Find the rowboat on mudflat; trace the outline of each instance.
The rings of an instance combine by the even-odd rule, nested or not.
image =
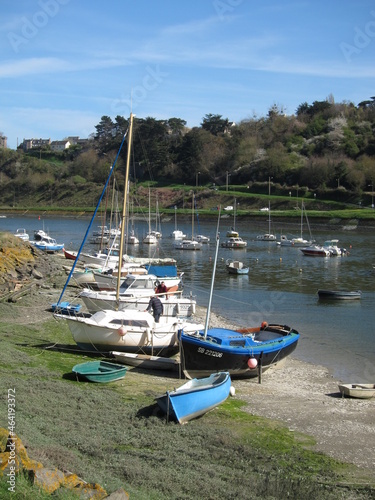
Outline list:
[[[375,384],[359,383],[361,384],[339,384],[339,389],[341,393],[342,397],[349,397],[363,399],[369,399],[375,396]]]

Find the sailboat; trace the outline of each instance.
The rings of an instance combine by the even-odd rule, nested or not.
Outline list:
[[[134,224],[134,203],[132,200],[131,206],[130,225],[130,231],[127,231],[127,238],[126,240],[128,245],[137,245],[139,244],[139,240],[135,233]]]
[[[180,230],[177,228],[177,206],[174,207],[175,211],[175,228],[173,232],[171,233],[171,237],[175,240],[181,240],[186,238],[186,234],[182,233],[184,232]]]
[[[307,216],[306,210],[302,201],[301,211],[300,232],[300,237],[297,237],[289,239],[286,236],[282,235],[280,241],[280,245],[283,246],[297,246],[295,247],[301,246],[305,247],[306,246],[312,245],[314,241],[312,237],[308,219]],[[303,216],[305,212],[306,221],[309,229],[310,235],[310,240],[307,240],[303,238]]]
[[[217,372],[229,372],[230,376],[247,377],[261,377],[262,372],[291,354],[296,348],[300,335],[296,330],[285,325],[270,324],[263,322],[258,326],[236,330],[223,328],[209,328],[210,315],[219,244],[219,233],[217,230],[216,243],[216,248],[206,320],[204,330],[193,332],[179,332],[181,366],[187,378],[204,377]]]
[[[228,238],[233,237],[239,237],[239,234],[237,230],[236,229],[236,199],[234,199],[233,219],[233,226],[227,231],[226,235]]]
[[[191,239],[184,239],[177,241],[175,241],[174,246],[176,249],[191,250],[195,251],[196,250],[200,250],[202,247],[202,243],[194,239],[194,194],[193,192],[192,199],[192,234]]]
[[[197,219],[198,230],[198,234],[195,236],[195,240],[203,244],[209,244],[210,240],[210,238],[200,233],[199,216],[197,209],[196,202],[195,203],[195,207]]]
[[[113,351],[138,352],[149,354],[171,353],[177,351],[177,337],[178,331],[184,328],[190,331],[199,329],[202,325],[177,317],[161,315],[160,322],[156,322],[150,312],[134,310],[104,309],[91,315],[67,314],[62,314],[59,309],[64,292],[73,273],[74,267],[89,231],[89,226],[69,276],[55,308],[55,317],[67,321],[75,342],[82,349],[99,353]],[[127,189],[125,189],[121,225],[121,232],[119,256],[119,262],[121,264],[123,255],[127,196]],[[129,126],[128,149],[124,185],[128,186],[129,169],[133,123],[133,117],[131,113]],[[116,299],[119,303],[120,287],[120,280],[117,280]],[[111,175],[125,139],[125,135],[110,174]],[[96,212],[99,206],[99,201]]]
[[[238,249],[242,249],[247,247],[247,241],[243,240],[239,235],[238,231],[236,229],[236,199],[234,199],[233,217],[234,217],[233,225],[230,230],[228,230],[226,234],[227,238],[221,243],[221,247],[225,248]]]
[[[155,234],[152,232],[151,227],[151,210],[150,187],[149,189],[149,206],[148,225],[148,231],[147,235],[143,238],[142,243],[151,245],[159,243],[158,242],[158,240]]]
[[[268,216],[268,233],[262,234],[264,235],[259,235],[257,236],[257,240],[266,241],[276,241],[277,239],[276,235],[272,234],[271,231],[271,214],[270,195],[270,183],[271,177],[269,177],[269,197]]]

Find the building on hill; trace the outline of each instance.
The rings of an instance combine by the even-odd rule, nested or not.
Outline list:
[[[6,137],[1,134],[0,135],[0,148],[7,148],[7,137]]]
[[[61,141],[52,141],[50,145],[51,150],[54,151],[62,151],[69,148],[71,144],[69,140],[63,140]]]
[[[25,151],[32,149],[46,147],[44,146],[49,146],[51,143],[51,139],[45,139],[39,138],[41,139],[24,139],[22,143],[21,143],[19,147],[21,148]]]

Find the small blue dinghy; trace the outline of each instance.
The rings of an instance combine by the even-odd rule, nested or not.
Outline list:
[[[167,392],[156,399],[159,406],[167,416],[172,418],[183,424],[194,418],[197,418],[225,401],[229,395],[231,387],[231,379],[228,372],[219,372],[211,375],[205,378],[190,380],[178,388]]]
[[[51,306],[53,312],[64,313],[75,313],[75,314],[79,312],[81,308],[81,304],[72,304],[66,301],[58,303],[53,303]]]

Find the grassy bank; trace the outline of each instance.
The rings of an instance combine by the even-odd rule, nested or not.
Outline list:
[[[155,396],[181,384],[177,378],[134,370],[129,370],[124,380],[106,385],[77,382],[71,373],[72,366],[89,358],[77,351],[66,324],[53,319],[47,309],[59,290],[43,288],[33,292],[14,304],[0,303],[0,336],[2,359],[0,370],[2,390],[0,396],[5,408],[7,388],[16,388],[16,432],[28,447],[29,456],[47,466],[73,471],[86,481],[99,483],[109,492],[123,486],[134,499],[284,498],[306,499],[373,498],[375,494],[369,485],[373,481],[360,470],[311,451],[312,438],[294,433],[273,421],[256,417],[247,412],[240,391],[218,408],[201,418],[182,426],[165,420],[154,401]],[[20,481],[18,492],[26,492],[22,498],[38,498],[25,481]],[[5,409],[0,414],[0,426],[7,426]],[[4,490],[4,480],[0,487],[0,495]]]

